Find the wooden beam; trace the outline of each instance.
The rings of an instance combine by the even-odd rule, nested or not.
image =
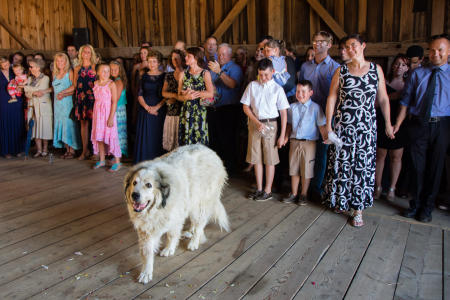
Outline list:
[[[382,41],[385,42],[389,42],[393,40],[393,30],[394,8],[394,2],[391,0],[384,0],[383,3],[383,13],[382,34]]]
[[[367,0],[359,0],[358,3],[358,33],[363,34],[365,37],[365,34],[367,26]]]
[[[32,48],[28,42],[21,37],[9,23],[3,16],[0,16],[0,25],[4,27],[4,28],[10,35],[12,37],[18,42],[26,49],[32,49]]]
[[[345,0],[335,0],[334,3],[334,13],[335,19],[340,26],[343,27],[344,27],[345,8]]]
[[[412,45],[419,45],[426,49],[428,48],[428,43],[422,40],[414,43],[404,43],[390,42],[380,43],[366,43],[365,57],[384,57],[395,56],[399,53],[405,53],[408,47]],[[132,59],[135,53],[138,53],[140,47],[115,47],[111,48],[96,48],[95,51],[101,54],[103,58],[117,57],[120,56],[128,59]],[[46,58],[52,58],[57,51],[53,50],[27,49],[29,50],[21,50],[25,55],[34,53],[37,51],[42,52]],[[153,49],[160,51],[165,57],[173,50],[173,46],[154,46]],[[238,46],[246,47],[250,53],[254,53],[257,46],[256,44],[237,44],[232,46],[234,52]],[[306,44],[302,45],[295,45],[299,53],[305,53],[307,48],[311,46],[310,44]],[[0,55],[8,55],[21,49],[0,49]],[[338,45],[334,45],[329,51],[331,56],[336,57],[339,55],[338,50]],[[425,55],[427,55],[427,50],[425,50]]]
[[[343,37],[347,36],[347,34],[342,28],[331,16],[325,8],[316,0],[306,0],[309,4],[329,27],[336,35],[339,39],[343,38]]]
[[[316,12],[310,6],[309,15],[309,41],[312,41],[312,39],[315,33],[317,33],[320,29],[320,19]]]
[[[402,41],[412,40],[413,38],[413,25],[414,19],[413,8],[414,0],[401,0],[400,24],[399,36],[399,40]]]
[[[185,41],[187,45],[191,45],[191,32],[190,10],[190,0],[184,0],[184,19]]]
[[[247,4],[248,0],[239,0],[233,7],[230,11],[225,18],[216,29],[213,35],[219,40],[242,10],[244,9]]]
[[[170,0],[170,20],[171,28],[170,27],[171,34],[171,40],[173,45],[175,45],[176,41],[178,40],[177,23],[177,4],[176,0]]]
[[[202,43],[205,41],[206,37],[206,31],[207,13],[207,5],[206,0],[199,0],[200,10],[200,43]]]
[[[255,0],[249,0],[247,6],[247,23],[248,39],[248,43],[251,44],[256,44],[256,5]]]
[[[282,2],[278,0],[268,0],[268,13],[267,11],[268,17],[268,34],[272,36],[276,39],[283,39],[283,32],[284,18],[283,16],[284,14]]]
[[[107,21],[103,15],[91,1],[92,0],[82,0],[85,6],[86,6],[103,28],[108,34],[115,44],[120,47],[124,47],[126,45],[125,44],[121,38],[115,31],[111,24]]]
[[[163,1],[164,0],[159,0],[157,1],[158,11],[158,20],[160,35],[160,45],[163,46],[165,45],[165,37],[164,20]]]
[[[432,2],[431,19],[431,35],[433,35],[440,34],[444,32],[445,10],[445,4],[446,0],[433,0]]]

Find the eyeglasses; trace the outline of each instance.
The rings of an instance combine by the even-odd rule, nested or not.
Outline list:
[[[328,40],[315,40],[311,42],[314,44],[323,44],[328,43]]]

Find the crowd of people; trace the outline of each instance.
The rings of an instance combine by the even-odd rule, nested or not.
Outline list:
[[[364,57],[365,42],[359,34],[351,35],[339,41],[339,60],[334,60],[328,53],[333,43],[333,35],[321,30],[313,36],[312,47],[307,49],[303,60],[295,52],[295,48],[266,35],[257,46],[254,56],[249,57],[246,47],[237,48],[235,54],[228,43],[219,44],[215,36],[208,37],[202,46],[185,48],[185,43],[178,40],[165,63],[161,53],[153,49],[150,43],[143,43],[132,67],[127,68],[123,57],[104,62],[91,45],[71,46],[55,55],[51,64],[47,65],[41,53],[25,56],[19,52],[0,58],[0,154],[9,159],[13,156],[28,155],[29,141],[26,134],[35,141],[34,158],[48,156],[51,139],[53,148],[63,148],[61,158],[85,160],[95,155],[94,169],[110,166],[108,171],[115,172],[121,169],[121,156],[131,157],[135,163],[155,158],[182,145],[201,143],[217,151],[230,175],[236,173],[244,160],[248,163],[247,170],[255,169],[256,189],[247,196],[256,201],[266,201],[272,198],[272,184],[290,174],[291,192],[281,201],[306,205],[310,199],[325,201],[337,214],[351,210],[352,225],[363,226],[362,211],[373,205],[387,187],[386,199],[391,200],[408,189],[411,196],[410,208],[402,214],[429,223],[439,187],[450,137],[450,70],[448,66],[449,40],[446,34],[432,37],[429,46],[429,62],[424,65],[424,50],[419,46],[411,46],[406,53],[396,56],[385,78],[382,68]],[[383,172],[388,157],[389,172]]]

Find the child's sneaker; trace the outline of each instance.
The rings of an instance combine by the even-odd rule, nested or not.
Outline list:
[[[254,200],[258,202],[264,202],[269,200],[272,199],[272,193],[266,193],[265,191],[261,191],[263,192],[257,196]]]
[[[301,195],[299,197],[298,205],[301,206],[307,205],[307,196]]]
[[[297,195],[293,195],[292,193],[288,193],[290,194],[286,197],[282,199],[282,202],[285,203],[293,203],[297,202]]]
[[[249,194],[248,194],[247,198],[251,200],[255,200],[259,195],[263,193],[263,191],[255,190],[257,191],[254,191]]]

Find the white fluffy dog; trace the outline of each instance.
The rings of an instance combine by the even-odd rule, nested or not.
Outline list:
[[[138,281],[145,284],[152,280],[154,253],[158,251],[160,239],[163,234],[167,233],[167,243],[159,255],[164,256],[174,255],[186,218],[190,217],[191,227],[189,231],[192,235],[187,248],[192,251],[198,249],[200,243],[206,240],[203,230],[211,218],[223,229],[229,232],[229,223],[225,209],[220,200],[222,191],[227,179],[227,174],[222,162],[215,152],[205,146],[198,144],[180,147],[168,154],[154,160],[142,162],[134,166],[127,174],[124,180],[126,200],[130,218],[138,234],[140,250],[143,261],[142,269]]]

